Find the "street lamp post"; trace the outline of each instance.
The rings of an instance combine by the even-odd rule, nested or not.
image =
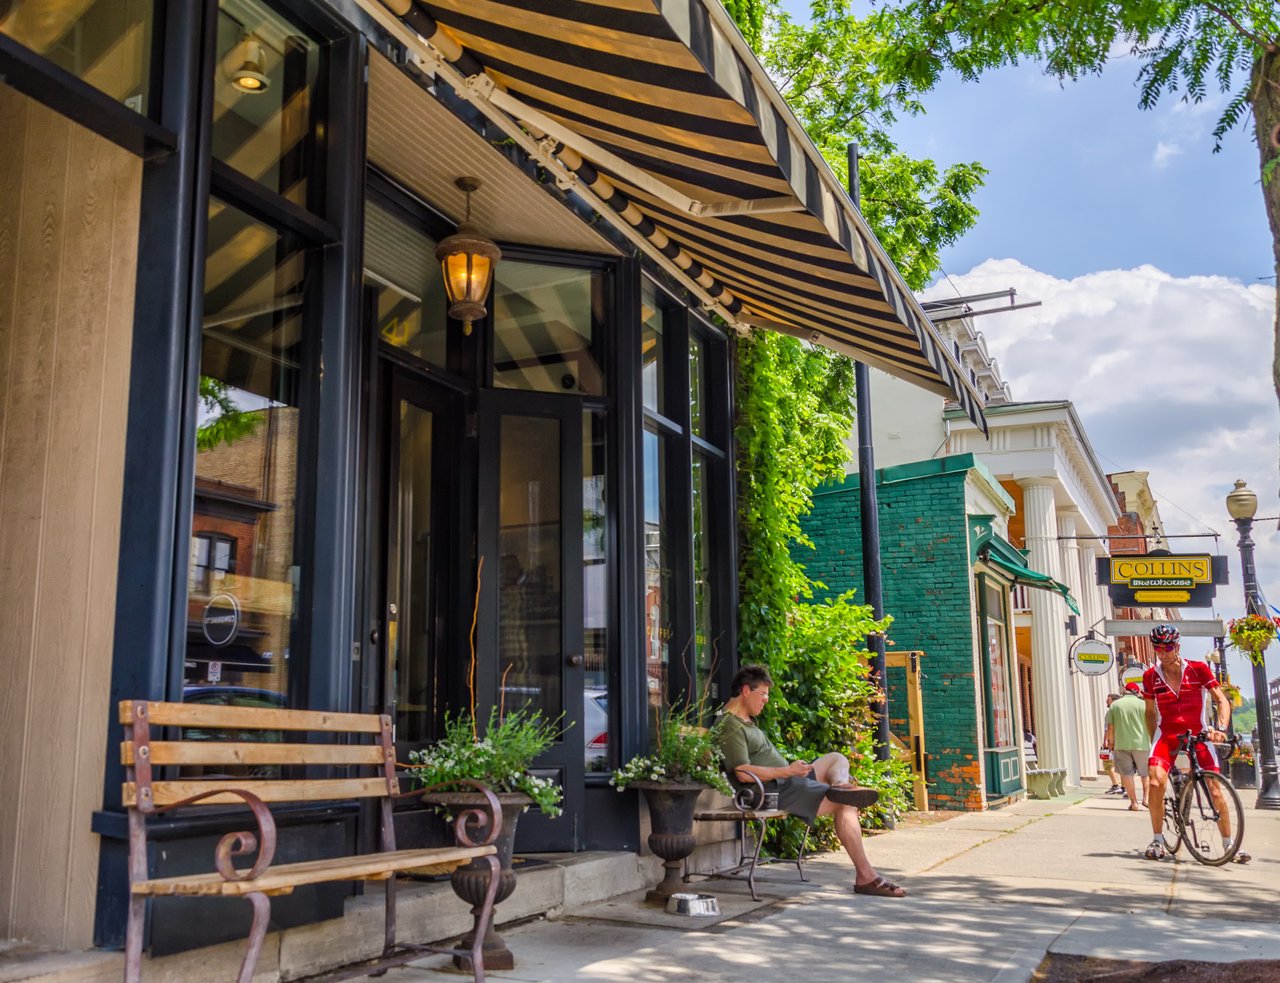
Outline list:
[[[1274,732],[1265,664],[1261,656],[1257,661],[1251,660],[1255,694],[1259,743],[1260,781],[1256,809],[1280,809],[1280,771],[1277,767]],[[1243,585],[1247,612],[1266,616],[1266,606],[1262,599],[1257,580],[1253,554],[1254,544],[1251,537],[1251,528],[1257,508],[1257,495],[1247,488],[1244,480],[1237,480],[1233,491],[1228,494],[1226,501],[1227,509],[1239,532],[1238,546],[1240,553]]]

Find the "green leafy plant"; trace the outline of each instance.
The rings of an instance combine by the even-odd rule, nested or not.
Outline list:
[[[262,415],[258,412],[241,410],[232,398],[229,384],[208,376],[200,375],[198,394],[202,412],[208,416],[207,421],[197,427],[196,436],[197,450],[202,451],[212,450],[222,443],[229,445],[240,439],[256,432],[262,420]]]
[[[483,737],[477,737],[475,722],[470,714],[449,715],[446,719],[444,737],[426,749],[410,752],[408,774],[422,787],[448,785],[461,779],[482,781],[496,792],[519,792],[531,797],[541,812],[550,817],[561,815],[562,787],[553,781],[531,775],[529,769],[535,757],[547,750],[558,737],[557,727],[538,713],[519,710],[500,716],[495,708],[490,715]],[[468,786],[458,786],[459,791],[470,791]]]
[[[1240,743],[1232,753],[1229,762],[1251,767],[1255,765],[1255,753],[1251,744]]]
[[[1276,636],[1280,618],[1270,618],[1252,613],[1228,622],[1228,632],[1232,645],[1244,653],[1254,665],[1264,665],[1264,652]]]
[[[650,754],[633,758],[611,776],[610,783],[621,791],[637,782],[688,783],[702,784],[730,795],[732,790],[722,771],[722,757],[714,732],[694,724],[700,715],[683,704],[659,710],[653,737],[653,749]]]

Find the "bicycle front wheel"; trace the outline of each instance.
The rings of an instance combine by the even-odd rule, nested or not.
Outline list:
[[[1182,837],[1193,857],[1204,865],[1220,866],[1230,862],[1240,848],[1244,827],[1243,809],[1237,791],[1220,773],[1204,771],[1183,787],[1179,802],[1179,815],[1183,823]]]

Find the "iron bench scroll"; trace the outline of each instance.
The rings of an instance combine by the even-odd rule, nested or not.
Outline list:
[[[477,983],[484,983],[483,943],[501,877],[495,842],[501,830],[502,809],[495,795],[480,783],[466,782],[483,795],[487,805],[461,811],[454,820],[455,847],[396,850],[392,810],[395,799],[422,795],[425,789],[399,791],[390,716],[138,701],[121,701],[118,714],[125,731],[120,753],[127,773],[122,795],[129,821],[129,906],[126,936],[125,983],[141,981],[146,899],[161,896],[243,897],[253,908],[253,919],[237,980],[251,982],[270,920],[270,896],[288,894],[301,885],[361,880],[386,883],[383,954],[310,979],[348,979],[418,959],[428,953],[446,953],[470,958]],[[472,911],[477,917],[474,945],[466,949],[396,941],[396,873],[426,868],[439,873],[470,862],[489,866],[489,881],[483,903]],[[343,801],[363,798],[380,799],[380,850],[367,854],[273,865],[277,826],[267,803]],[[226,833],[216,846],[212,873],[151,879],[148,868],[147,818],[189,805],[247,805],[255,829]],[[375,777],[274,778],[282,766],[362,769]],[[280,743],[286,731],[321,733],[350,743]],[[191,775],[192,766],[214,767],[217,776]],[[236,868],[232,859],[256,854],[251,867]],[[234,736],[233,741],[210,739],[210,729]],[[165,726],[174,730],[175,739],[162,739]]]
[[[697,811],[694,817],[699,822],[734,822],[739,824],[739,858],[735,865],[725,870],[713,872],[708,876],[745,878],[753,901],[760,901],[754,882],[755,868],[761,863],[771,863],[781,858],[761,857],[761,850],[768,822],[774,819],[785,819],[791,814],[779,808],[766,808],[769,794],[758,777],[751,775],[751,784],[737,782],[731,808]],[[804,854],[807,847],[808,826],[795,862],[800,880],[807,882],[803,867]],[[689,859],[686,857],[684,879],[687,883],[694,874],[689,869]],[[758,824],[753,836],[751,829],[752,822]],[[776,804],[776,792],[773,797]]]

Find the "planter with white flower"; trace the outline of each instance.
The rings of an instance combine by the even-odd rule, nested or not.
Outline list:
[[[1264,666],[1264,653],[1276,636],[1280,618],[1272,618],[1252,613],[1232,620],[1228,624],[1228,633],[1233,646],[1244,653],[1253,665]]]
[[[505,715],[493,712],[482,732],[471,713],[447,718],[444,737],[423,751],[411,752],[408,774],[422,786],[434,789],[423,796],[424,801],[451,815],[472,813],[480,835],[488,835],[487,818],[478,810],[483,794],[470,790],[469,782],[479,781],[494,791],[501,806],[500,830],[495,842],[502,872],[494,905],[511,896],[518,880],[511,864],[517,818],[533,804],[550,818],[561,815],[562,788],[554,782],[528,773],[534,759],[557,740],[557,728],[538,713],[519,710]],[[488,875],[474,862],[451,872],[451,886],[456,894],[472,905],[472,914],[478,916],[484,901]],[[499,934],[492,929],[496,916],[489,923],[483,946],[485,968],[495,970],[515,968],[514,957]],[[455,955],[454,964],[458,969],[472,970],[469,958]],[[471,946],[475,928],[461,943],[462,948]]]
[[[722,758],[713,732],[690,724],[684,710],[672,708],[659,713],[653,749],[650,754],[633,758],[615,773],[610,782],[619,789],[634,788],[643,792],[649,810],[651,830],[648,840],[649,848],[664,861],[664,879],[646,895],[646,902],[665,906],[671,894],[681,891],[680,864],[694,850],[693,817],[699,794],[707,788],[733,794],[721,768]]]

